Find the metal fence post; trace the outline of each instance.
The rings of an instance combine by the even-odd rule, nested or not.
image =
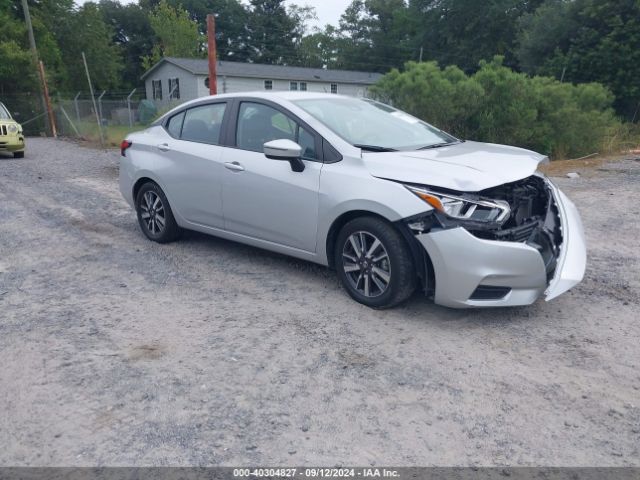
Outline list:
[[[129,123],[130,129],[133,125],[133,120],[131,106],[131,98],[136,91],[137,90],[135,87],[127,97],[127,104],[129,120]]]
[[[107,91],[103,91],[99,97],[98,100],[99,120],[101,126],[102,124],[103,119],[102,104],[102,99],[106,92]]]
[[[74,98],[75,109],[76,113],[77,121],[80,122],[80,114],[78,102],[78,99],[81,94],[81,92],[78,92],[76,96]]]

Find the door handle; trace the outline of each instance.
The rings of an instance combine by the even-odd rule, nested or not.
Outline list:
[[[244,171],[245,169],[240,163],[236,162],[225,162],[225,168],[237,172]]]
[[[167,143],[164,143],[157,145],[157,148],[162,151],[165,152],[166,152],[172,149],[170,147]]]

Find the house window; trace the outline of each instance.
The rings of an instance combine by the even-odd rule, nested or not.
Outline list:
[[[273,88],[273,84],[272,80],[264,80],[264,89],[267,90],[272,90]]]
[[[305,82],[300,82],[299,86],[300,91],[307,91],[307,83]]]
[[[180,99],[179,79],[177,78],[172,78],[174,79],[169,79],[168,83],[169,89],[169,99]]]
[[[298,82],[292,81],[290,83],[290,91],[297,91],[298,89]]]
[[[162,100],[162,84],[161,80],[152,80],[152,94],[153,100]]]
[[[336,83],[331,83],[330,88],[331,93],[333,94],[337,94],[338,92],[338,84]]]

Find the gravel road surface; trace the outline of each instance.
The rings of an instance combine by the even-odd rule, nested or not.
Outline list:
[[[28,139],[27,159],[0,158],[0,465],[66,466],[187,465],[469,465],[640,466],[640,161],[625,158],[584,172],[579,179],[557,178],[557,182],[577,204],[583,216],[589,247],[588,269],[583,283],[558,299],[523,308],[458,311],[435,306],[417,294],[407,304],[389,311],[375,311],[353,302],[339,286],[333,273],[319,266],[196,233],[188,233],[178,242],[164,246],[144,238],[117,188],[118,151],[103,152],[52,139]]]

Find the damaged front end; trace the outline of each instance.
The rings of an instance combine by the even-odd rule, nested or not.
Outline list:
[[[406,226],[428,254],[431,281],[425,284],[437,303],[454,307],[516,305],[530,304],[543,294],[554,282],[567,257],[568,243],[565,238],[569,219],[562,217],[566,212],[559,195],[569,202],[543,175],[535,174],[524,179],[473,193],[466,193],[415,185],[404,185],[411,191],[434,208],[423,215],[403,220]],[[553,292],[547,291],[548,299],[558,295],[581,280],[586,256],[578,253],[571,279]],[[576,248],[584,250],[584,240],[580,225],[574,235],[578,238]],[[579,223],[576,209],[571,203],[573,221]]]
[[[511,214],[504,224],[499,226],[481,225],[469,228],[470,233],[480,238],[491,240],[518,242],[524,243],[536,249],[542,256],[548,281],[552,278],[555,271],[562,241],[561,224],[557,206],[547,182],[542,177],[535,175],[523,180],[482,191],[480,195],[495,199],[505,200],[510,206]]]

